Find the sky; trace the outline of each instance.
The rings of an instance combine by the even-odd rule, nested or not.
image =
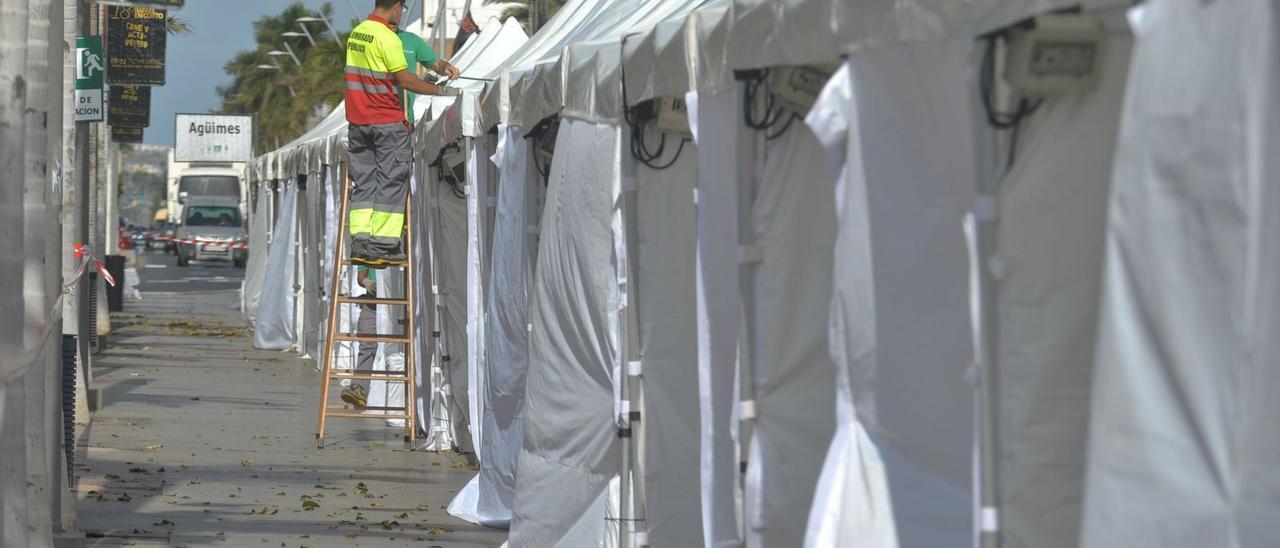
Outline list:
[[[194,33],[183,35],[170,35],[167,40],[166,51],[167,62],[166,85],[152,89],[152,122],[143,135],[145,144],[173,146],[175,113],[204,113],[218,108],[222,104],[215,91],[218,86],[230,83],[230,78],[223,70],[224,65],[239,52],[255,48],[252,23],[265,15],[277,14],[295,1],[317,10],[326,0],[187,0],[185,6],[173,14],[194,26]],[[347,0],[330,0],[336,17],[333,23],[341,32],[351,29],[352,10]],[[318,39],[330,38],[321,23],[312,23],[311,29]],[[358,8],[371,10],[374,0],[350,0]]]

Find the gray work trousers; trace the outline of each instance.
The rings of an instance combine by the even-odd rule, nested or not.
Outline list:
[[[356,333],[362,335],[372,335],[377,333],[377,315],[374,305],[359,305],[358,310],[357,326]],[[355,370],[370,370],[374,369],[378,343],[370,342],[358,342],[357,360]],[[357,384],[364,388],[367,394],[370,384],[370,380],[352,380],[352,384]]]
[[[353,241],[360,240],[367,249],[390,253],[399,250],[413,161],[409,128],[405,122],[375,125],[350,125],[348,134],[349,172],[352,186],[349,208],[349,228]]]

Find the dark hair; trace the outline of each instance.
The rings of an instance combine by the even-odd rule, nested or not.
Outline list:
[[[377,0],[375,5],[377,9],[388,9],[393,7],[399,4],[404,3],[404,0]]]

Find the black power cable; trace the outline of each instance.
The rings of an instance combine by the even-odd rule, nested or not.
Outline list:
[[[764,132],[766,141],[771,141],[781,137],[791,128],[795,120],[802,118],[799,114],[791,110],[768,89],[769,70],[738,71],[737,77],[744,82],[743,113],[744,124],[751,129]],[[764,112],[757,118],[757,104],[761,93],[764,93]]]
[[[456,198],[465,200],[467,196],[463,182],[458,180],[455,174],[444,166],[444,157],[448,152],[461,150],[455,141],[447,145],[441,149],[436,158],[436,159],[427,166],[436,168],[437,177],[443,182],[449,186],[451,192]]]
[[[624,62],[620,66],[621,91],[623,110],[623,118],[630,131],[629,149],[633,158],[637,161],[651,169],[659,171],[667,169],[674,165],[680,158],[686,143],[690,142],[690,138],[686,137],[682,138],[673,156],[664,163],[658,161],[663,155],[666,149],[666,132],[659,130],[660,138],[656,151],[650,151],[645,141],[644,134],[645,127],[648,122],[656,119],[660,107],[655,100],[645,101],[631,107],[628,99],[625,68]],[[622,42],[624,49],[626,37],[624,36]]]
[[[995,55],[998,43],[1005,38],[1002,32],[983,37],[986,43],[979,71],[979,92],[982,105],[989,126],[998,131],[1010,130],[1010,144],[1006,167],[1011,167],[1016,159],[1017,143],[1025,119],[1037,111],[1043,105],[1043,98],[1032,102],[1025,98],[1019,99],[1016,109],[1012,112],[1003,112],[996,109],[992,103],[995,75]]]

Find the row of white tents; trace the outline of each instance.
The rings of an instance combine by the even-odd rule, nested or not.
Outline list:
[[[454,59],[465,75],[460,98],[422,98],[414,139],[418,341],[420,423],[430,446],[475,451],[481,470],[449,508],[459,518],[510,529],[510,546],[832,546],[1239,547],[1276,545],[1276,414],[1273,319],[1280,310],[1273,182],[1280,176],[1278,6],[1249,0],[1056,1],[1052,0],[572,0],[532,38],[513,23],[491,22]],[[256,202],[244,299],[258,345],[320,355],[346,124],[341,106],[311,133],[255,162]],[[1007,29],[1038,15],[1079,9],[1105,30],[1096,86],[1023,100],[997,73]],[[812,106],[786,100],[784,77],[817,72],[827,78]],[[402,368],[404,349],[380,348],[377,367]],[[377,388],[372,400],[397,402],[397,390]],[[379,328],[393,329],[397,318],[384,314]],[[400,291],[386,275],[379,290]]]

